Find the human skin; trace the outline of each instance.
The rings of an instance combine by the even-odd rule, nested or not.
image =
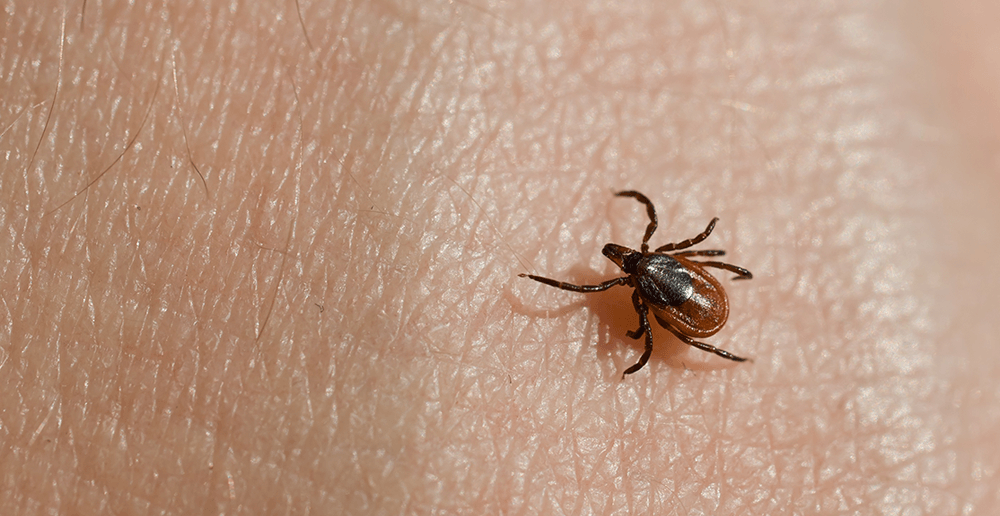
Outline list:
[[[990,51],[989,4],[849,5],[637,1],[632,3],[320,2],[295,2],[90,2],[85,5],[16,1],[0,17],[0,389],[0,513],[489,514],[996,514],[1000,489],[1000,355],[997,344],[997,133],[1000,55]],[[622,274],[599,253],[607,241],[637,248],[647,219],[636,201],[612,196],[619,189],[642,190],[660,210],[654,246],[696,235],[714,215],[722,219],[702,249],[727,249],[726,259],[755,273],[748,283],[717,275],[730,294],[730,323],[706,341],[754,361],[738,365],[687,347],[658,327],[650,364],[622,380],[643,346],[624,334],[638,325],[626,287],[589,295],[566,293],[517,277],[522,271],[586,284]]]

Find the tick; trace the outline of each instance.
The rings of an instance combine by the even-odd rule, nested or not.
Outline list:
[[[646,229],[639,251],[613,243],[606,244],[601,251],[627,275],[595,285],[576,285],[548,278],[526,274],[518,275],[564,290],[584,293],[601,292],[617,285],[625,285],[633,288],[632,303],[640,319],[639,328],[626,334],[635,340],[645,335],[645,349],[638,362],[624,371],[622,378],[643,368],[649,360],[653,347],[652,333],[648,315],[650,311],[660,325],[671,332],[684,343],[733,361],[742,362],[748,360],[706,343],[693,340],[714,335],[725,325],[729,314],[728,298],[721,284],[705,269],[709,267],[726,270],[738,274],[734,279],[752,279],[752,273],[742,267],[717,261],[693,261],[692,257],[713,257],[725,255],[724,250],[693,250],[681,251],[702,242],[710,235],[719,219],[714,217],[704,231],[693,238],[664,245],[650,252],[648,242],[658,226],[654,205],[646,196],[636,191],[621,191],[614,195],[621,197],[631,197],[645,205],[650,221]]]

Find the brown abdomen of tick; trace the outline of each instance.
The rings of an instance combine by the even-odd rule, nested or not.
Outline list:
[[[672,257],[689,271],[692,284],[692,294],[688,299],[677,305],[663,305],[650,302],[649,305],[659,320],[668,324],[681,333],[691,337],[702,338],[714,335],[723,327],[728,318],[729,310],[727,296],[718,280],[697,263],[682,257]]]

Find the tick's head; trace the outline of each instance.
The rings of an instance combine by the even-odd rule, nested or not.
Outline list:
[[[602,253],[617,265],[627,274],[634,274],[638,263],[642,256],[642,254],[632,249],[615,244],[609,243],[604,246]]]

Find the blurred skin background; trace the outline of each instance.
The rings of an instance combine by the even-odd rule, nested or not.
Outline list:
[[[8,2],[0,16],[0,378],[0,510],[3,514],[149,512],[307,513],[995,514],[998,504],[1000,397],[997,336],[998,144],[1000,113],[1000,8],[987,2],[866,2],[788,7],[787,2],[518,3],[514,2]],[[517,279],[521,271],[588,284],[614,277],[618,270],[599,253],[607,241],[637,247],[646,221],[635,202],[612,197],[621,188],[649,195],[661,215],[654,246],[692,236],[719,215],[717,231],[699,248],[728,250],[727,260],[752,270],[754,280],[736,284],[719,275],[731,298],[730,323],[709,342],[755,361],[735,365],[687,348],[658,328],[653,358],[640,373],[618,380],[643,347],[624,335],[637,324],[627,288],[581,297]]]

